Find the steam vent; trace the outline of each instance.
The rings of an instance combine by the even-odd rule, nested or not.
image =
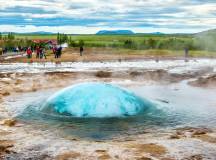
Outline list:
[[[45,103],[42,108],[43,111],[48,112],[53,112],[59,114],[67,115],[75,117],[119,117],[130,116],[138,114],[142,112],[146,109],[152,104],[148,101],[137,96],[133,93],[115,86],[109,84],[101,83],[82,83],[80,84],[74,85],[66,88],[58,92],[49,98]]]

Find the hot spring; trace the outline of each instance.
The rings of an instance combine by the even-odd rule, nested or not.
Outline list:
[[[59,91],[46,91],[31,94],[37,94],[29,97],[29,93],[21,97],[29,100],[38,97],[34,102],[26,102],[23,106],[23,99],[20,101],[24,109],[16,116],[19,120],[34,124],[33,126],[38,125],[38,128],[45,128],[50,130],[57,129],[65,135],[75,135],[82,138],[105,139],[120,135],[127,134],[132,131],[133,134],[149,127],[153,129],[152,125],[161,123],[161,120],[162,112],[157,109],[156,104],[144,97],[136,94],[128,88],[127,89],[114,85],[101,82],[102,83],[94,82],[87,83],[82,83],[73,85],[65,88]],[[18,100],[16,100],[16,105],[18,105]],[[155,119],[150,124],[151,119]],[[139,127],[145,127],[142,129]],[[143,125],[145,123],[148,125]]]
[[[37,128],[38,130],[57,131],[59,135],[91,139],[108,139],[138,135],[146,132],[154,134],[165,132],[181,127],[188,126],[199,126],[214,127],[216,122],[215,118],[216,108],[212,107],[215,103],[215,91],[200,88],[190,87],[185,82],[169,85],[138,85],[122,86],[108,84],[101,82],[103,83],[83,83],[70,86],[60,90],[58,89],[51,89],[28,93],[24,93],[20,96],[7,100],[7,104],[5,104],[19,121],[30,124],[29,127]],[[208,93],[208,97],[204,96]],[[196,97],[196,101],[194,101],[194,97]]]
[[[153,105],[148,100],[139,97],[133,93],[129,91],[110,84],[100,83],[83,83],[81,84],[73,85],[58,92],[49,98],[48,99],[41,108],[41,111],[47,113],[47,114],[51,113],[55,113],[65,115],[69,115],[75,117],[98,117],[102,118],[107,117],[114,117],[131,116],[142,113],[145,110]]]

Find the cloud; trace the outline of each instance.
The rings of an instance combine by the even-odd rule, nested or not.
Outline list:
[[[148,31],[150,27],[161,31],[165,28],[166,30],[171,32],[177,29],[184,32],[193,31],[193,29],[200,30],[212,28],[216,25],[216,2],[212,0],[202,1],[204,0],[151,0],[132,0],[128,1],[122,0],[115,1],[115,0],[41,0],[0,0],[0,24],[5,25],[13,25],[17,27],[18,25],[41,27],[52,27],[52,28],[61,26],[63,30],[70,26],[79,27],[84,27],[87,31],[93,29],[90,27],[99,28],[124,28],[135,29],[140,28],[144,31]]]

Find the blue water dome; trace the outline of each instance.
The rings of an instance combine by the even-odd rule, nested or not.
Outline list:
[[[138,114],[142,112],[150,106],[153,105],[147,100],[143,99],[131,92],[114,85],[101,83],[90,82],[92,83],[84,83],[73,85],[62,90],[56,93],[48,99],[42,107],[42,110],[46,112],[54,112],[58,114],[67,115],[74,117],[117,117],[132,116]]]

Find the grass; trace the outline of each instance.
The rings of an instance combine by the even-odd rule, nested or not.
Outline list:
[[[184,40],[187,39],[191,39],[192,36],[188,35],[177,35],[173,34],[169,35],[159,35],[141,34],[137,34],[133,35],[69,35],[70,38],[75,41],[83,40],[86,42],[122,42],[127,40],[142,41],[151,38],[155,40],[159,40],[163,39],[176,38]],[[58,35],[54,34],[44,35],[30,34],[18,34],[14,37],[21,39],[56,39]]]
[[[144,34],[136,34],[134,35],[68,35],[68,38],[72,40],[74,43],[78,44],[80,40],[83,40],[85,44],[84,47],[87,48],[111,48],[115,50],[114,54],[119,54],[124,55],[131,54],[153,56],[184,56],[184,44],[195,44],[191,43],[195,40],[195,35],[173,34],[164,34],[160,35]],[[201,42],[194,47],[190,48],[189,55],[192,57],[216,57],[216,52],[212,51],[208,51],[207,47],[199,48],[200,45],[205,44]],[[36,39],[56,39],[58,35],[54,34],[46,35],[24,34],[18,34],[14,36],[19,39],[27,39],[31,40]],[[131,46],[126,46],[124,42],[130,40],[133,42]],[[149,44],[150,39],[154,41],[153,44]],[[145,48],[145,45],[149,47]],[[145,40],[147,43],[146,45]]]

